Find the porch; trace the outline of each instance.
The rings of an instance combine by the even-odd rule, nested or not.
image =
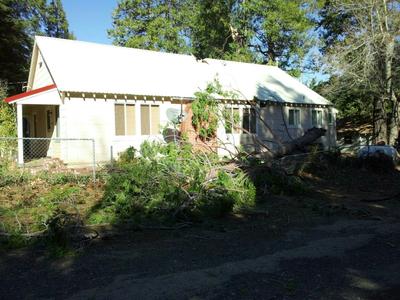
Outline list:
[[[60,142],[55,140],[50,140],[50,138],[54,139],[60,137],[60,130],[59,105],[21,105],[23,120],[22,118],[23,138],[33,138],[31,139],[23,139],[23,154],[25,162],[35,159],[50,157],[60,157]]]
[[[25,161],[47,157],[60,157],[60,143],[55,140],[49,140],[60,136],[60,110],[59,108],[62,103],[60,95],[55,85],[50,85],[38,89],[29,91],[6,99],[8,103],[16,105],[17,116],[18,156],[18,164],[23,165]]]

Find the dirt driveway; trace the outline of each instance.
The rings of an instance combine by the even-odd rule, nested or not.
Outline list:
[[[208,227],[194,228],[171,232],[136,232],[98,242],[80,254],[56,260],[50,258],[39,249],[26,249],[3,254],[0,260],[0,299],[240,299],[400,299],[400,223],[394,219],[382,220],[340,218],[323,225],[292,228],[284,233],[276,231],[264,221],[236,221],[227,228],[214,223]]]

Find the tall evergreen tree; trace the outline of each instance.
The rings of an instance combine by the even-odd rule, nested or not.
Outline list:
[[[37,7],[38,2],[30,1],[0,0],[0,81],[7,81],[9,84],[9,91],[12,93],[21,92],[21,85],[19,82],[26,80],[27,69],[29,64],[30,51],[32,46],[32,41],[30,34],[36,33],[39,29],[40,18]]]
[[[33,42],[33,38],[36,34],[56,37],[71,38],[73,37],[68,28],[68,23],[60,0],[53,0],[49,3],[45,0],[28,0],[24,1],[12,0],[0,0],[0,81],[4,81],[8,83],[8,90],[10,94],[17,93],[22,91],[23,81],[26,81]]]
[[[187,36],[189,28],[186,24],[189,21],[185,18],[190,18],[190,9],[187,4],[190,0],[123,0],[119,2],[117,7],[113,14],[113,28],[108,31],[109,36],[114,39],[114,44],[130,47],[157,50],[166,51],[176,53],[188,53],[189,48],[188,44],[189,40]]]
[[[313,28],[313,24],[308,14],[308,8],[317,1],[301,0],[294,0],[290,1],[282,0],[271,0],[267,1],[261,0],[249,0],[243,2],[243,13],[246,27],[242,30],[246,33],[252,49],[256,56],[256,60],[270,64],[277,65],[288,70],[299,68],[301,62],[310,45],[306,45],[307,35],[308,31]]]
[[[113,28],[109,31],[109,35],[117,45],[182,53],[192,53],[199,59],[207,57],[278,64],[287,69],[297,68],[307,49],[304,40],[308,31],[313,25],[307,13],[307,8],[310,4],[322,0],[295,0],[291,1],[281,0],[224,0],[218,1],[204,0],[200,1],[190,0],[121,0],[113,15]]]
[[[63,8],[61,0],[51,0],[49,4],[45,8],[43,22],[44,31],[47,36],[59,38],[72,39],[76,39],[73,35],[69,30],[69,25],[66,16],[66,14]]]

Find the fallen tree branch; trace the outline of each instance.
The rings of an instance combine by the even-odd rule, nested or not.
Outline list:
[[[397,193],[393,195],[381,198],[371,199],[362,199],[359,201],[369,203],[377,202],[381,202],[393,199],[397,197],[400,197],[400,192],[398,193]]]

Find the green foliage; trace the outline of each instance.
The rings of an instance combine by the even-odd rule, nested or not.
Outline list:
[[[1,242],[5,247],[10,248],[22,247],[40,238],[45,237],[49,247],[59,254],[64,253],[73,241],[73,238],[81,228],[83,217],[82,210],[93,204],[89,204],[93,199],[95,193],[86,191],[90,185],[85,185],[74,180],[58,182],[58,180],[50,180],[50,174],[45,177],[29,175],[25,173],[21,173],[19,177],[8,172],[0,176],[1,182],[0,189],[6,184],[6,188],[1,191],[9,191],[9,198],[6,202],[3,197],[0,201],[0,231],[11,235],[3,238]],[[30,237],[29,233],[39,233]]]
[[[205,90],[195,93],[195,99],[192,103],[192,109],[193,115],[192,120],[192,124],[197,131],[199,135],[202,140],[208,140],[214,138],[216,135],[219,120],[224,117],[224,112],[220,112],[217,99],[218,98],[236,99],[237,95],[231,92],[227,92],[223,90],[221,85],[217,79],[213,82],[208,84]]]
[[[37,206],[34,216],[39,224],[43,227],[40,229],[44,229],[56,222],[55,219],[58,214],[64,214],[68,210],[73,210],[76,202],[76,197],[82,190],[78,187],[68,187],[64,188],[54,188],[46,195],[38,199]]]
[[[134,147],[130,147],[124,151],[119,157],[119,162],[123,164],[132,162],[136,159],[137,153],[136,149]]]
[[[224,124],[225,129],[226,133],[232,133],[234,127],[240,127],[241,125],[240,120],[241,122],[240,115],[237,111],[233,111],[232,109],[228,107],[229,108],[224,109],[222,113],[223,114]]]
[[[9,165],[2,163],[4,164],[0,164],[0,187],[4,187],[9,185],[26,183],[27,182],[32,178],[30,175],[24,172],[14,172],[16,171],[11,172],[9,169]]]
[[[0,3],[0,66],[0,80],[15,81],[26,80],[27,67],[30,53],[30,49],[32,45],[31,39],[27,33],[28,26],[26,22],[24,7],[19,3],[17,3],[22,1],[6,0],[2,0]]]
[[[296,196],[300,195],[304,195],[308,193],[309,189],[305,183],[297,176],[289,176],[282,172],[277,169],[266,167],[262,164],[257,167],[253,167],[249,175],[256,188],[263,200],[265,200],[265,194],[283,195]]]
[[[218,115],[218,104],[215,98],[215,93],[218,93],[218,87],[217,87],[209,83],[205,91],[200,91],[195,94],[196,99],[192,102],[192,113],[193,111],[192,123],[194,127],[197,131],[200,137],[204,140],[210,139],[216,136],[217,129],[219,116]]]
[[[374,139],[383,140],[390,145],[398,135],[399,126],[397,102],[400,83],[398,58],[400,53],[400,43],[398,37],[398,33],[400,29],[399,1],[372,1],[366,5],[366,1],[332,0],[327,2],[320,14],[321,36],[324,43],[325,69],[335,77],[326,84],[325,95],[330,95],[340,107],[344,109],[345,115],[356,118],[361,115],[366,116],[374,125]]]
[[[240,171],[230,174],[221,171],[216,178],[206,179],[212,168],[218,167],[218,160],[217,156],[193,153],[190,144],[184,144],[179,146],[172,143],[165,145],[145,142],[140,149],[139,156],[131,161],[117,162],[117,171],[111,175],[105,188],[104,200],[99,209],[93,212],[92,220],[101,220],[105,214],[98,211],[103,211],[112,216],[114,222],[136,222],[155,221],[160,222],[173,221],[177,218],[220,216],[229,212],[254,205],[255,192],[254,187]]]
[[[75,39],[74,35],[69,31],[69,26],[63,6],[61,0],[51,0],[49,4],[45,7],[44,12],[45,10],[44,19],[44,30],[47,36],[59,38],[70,39]]]
[[[92,175],[75,174],[71,173],[54,173],[54,174],[46,172],[42,172],[37,176],[41,179],[45,181],[49,184],[51,185],[66,184],[68,183],[73,184],[87,184],[93,181],[93,179]]]
[[[53,0],[49,3],[45,0],[27,0],[23,1],[15,0],[0,0],[0,80],[6,80],[9,84],[9,94],[21,93],[23,82],[27,81],[27,76],[34,35],[46,35],[56,37],[71,38],[72,36],[68,30],[68,24],[60,0]]]
[[[0,137],[16,137],[16,117],[14,108],[5,102],[4,101],[7,91],[6,85],[0,81]],[[14,140],[0,140],[0,174],[2,166],[8,165],[13,158],[15,151],[17,142]]]
[[[191,28],[192,52],[198,59],[211,58],[228,59],[242,61],[251,62],[253,58],[250,50],[247,46],[247,42],[244,38],[243,35],[236,31],[236,23],[235,19],[238,15],[240,7],[236,0],[228,0],[220,1],[206,0],[204,1],[195,1],[196,7],[194,11],[193,22],[190,26]]]
[[[233,200],[233,211],[238,211],[251,207],[255,205],[255,201],[256,191],[255,187],[246,174],[242,172],[238,172],[233,176],[224,171],[220,171],[217,178],[216,183],[216,187],[219,186],[223,187],[222,189],[226,197]]]
[[[322,95],[332,102],[339,111],[339,118],[352,118],[353,122],[370,120],[372,118],[373,102],[374,97],[376,97],[375,92],[366,86],[354,86],[350,89],[346,88],[347,82],[351,79],[346,76],[336,77],[338,76],[332,76],[329,81],[320,83],[314,87],[314,90]]]
[[[261,61],[271,64],[277,64],[281,67],[287,69],[293,69],[298,68],[303,57],[310,45],[305,44],[307,31],[311,29],[313,24],[307,14],[309,6],[315,1],[295,0],[293,1],[279,0],[266,1],[262,0],[243,1],[243,22],[248,35],[247,40],[251,41],[252,47],[256,49],[255,53]]]
[[[154,50],[160,50],[177,53],[189,53],[186,35],[188,28],[184,24],[190,20],[187,19],[190,11],[189,1],[183,0],[169,0],[165,1],[157,0],[120,0],[113,14],[113,28],[107,32],[112,39],[114,44],[130,47]]]
[[[113,27],[109,32],[109,36],[114,39],[114,44],[131,47],[165,51],[179,53],[193,53],[198,59],[209,58],[228,59],[247,62],[257,62],[273,64],[291,70],[297,70],[302,59],[309,46],[304,43],[307,32],[313,25],[309,13],[314,3],[321,0],[297,0],[293,1],[277,0],[270,1],[258,0],[241,1],[233,0],[214,1],[210,0],[199,1],[191,0],[121,0],[113,14]]]

